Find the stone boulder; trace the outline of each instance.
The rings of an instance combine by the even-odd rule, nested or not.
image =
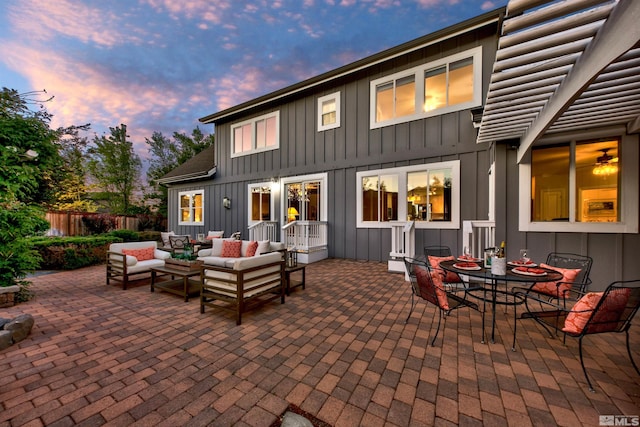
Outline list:
[[[25,339],[29,335],[34,324],[33,316],[29,314],[22,314],[6,322],[7,319],[0,319],[0,323],[5,322],[0,331],[0,350],[8,347]]]

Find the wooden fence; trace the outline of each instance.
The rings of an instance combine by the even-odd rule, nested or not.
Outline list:
[[[82,218],[94,215],[105,215],[115,220],[115,226],[113,229],[119,230],[124,229],[135,231],[140,231],[142,221],[147,223],[151,220],[154,224],[158,222],[158,218],[147,215],[131,216],[117,215],[97,214],[82,212],[60,211],[50,211],[46,213],[46,219],[50,224],[50,229],[48,234],[54,236],[84,236],[92,234]],[[159,219],[163,223],[166,229],[166,219]]]

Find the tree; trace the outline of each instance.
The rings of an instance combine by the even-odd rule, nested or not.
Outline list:
[[[132,207],[131,200],[139,177],[141,166],[141,159],[134,151],[133,146],[126,132],[127,128],[124,123],[118,127],[110,128],[111,136],[94,137],[93,144],[87,151],[89,157],[88,164],[88,171],[95,180],[97,185],[110,195],[108,202],[111,213],[118,214],[128,214]]]
[[[17,300],[26,300],[29,296],[26,274],[36,269],[39,264],[39,255],[27,242],[26,237],[46,231],[50,225],[44,218],[44,212],[38,205],[42,193],[39,188],[46,188],[48,171],[60,162],[56,144],[57,134],[49,128],[50,116],[45,112],[41,101],[37,101],[38,92],[23,94],[11,89],[3,88],[0,94],[0,286],[19,285],[20,289]],[[28,107],[34,104],[39,105],[40,109],[34,112]]]
[[[145,198],[159,200],[158,211],[162,214],[166,216],[167,212],[167,188],[158,184],[158,180],[169,172],[210,146],[214,143],[214,135],[204,135],[197,126],[189,136],[183,133],[174,132],[172,140],[166,137],[161,132],[154,132],[151,139],[146,138],[146,141],[150,148],[149,151],[151,155],[150,164],[147,173],[147,180],[152,191],[146,194]]]

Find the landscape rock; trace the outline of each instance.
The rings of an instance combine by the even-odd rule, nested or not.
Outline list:
[[[28,314],[23,314],[18,316],[9,322],[4,325],[3,330],[12,332],[12,337],[13,343],[19,342],[25,339],[29,335],[34,324],[34,320],[32,315]]]
[[[284,415],[282,420],[281,427],[313,427],[313,424],[309,420],[302,416],[291,411],[287,411]]]
[[[5,349],[9,347],[13,344],[12,333],[9,331],[0,330],[0,351]]]

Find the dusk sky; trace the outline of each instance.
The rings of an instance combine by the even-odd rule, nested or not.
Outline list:
[[[22,92],[45,89],[54,99],[45,106],[54,116],[52,127],[92,123],[91,136],[108,132],[108,128],[124,123],[139,154],[144,158],[149,157],[144,141],[156,130],[170,137],[174,131],[189,133],[198,125],[206,133],[214,132],[212,126],[199,124],[199,118],[371,55],[505,5],[507,0],[303,0],[247,1],[225,0],[9,0],[0,2],[0,85]]]

